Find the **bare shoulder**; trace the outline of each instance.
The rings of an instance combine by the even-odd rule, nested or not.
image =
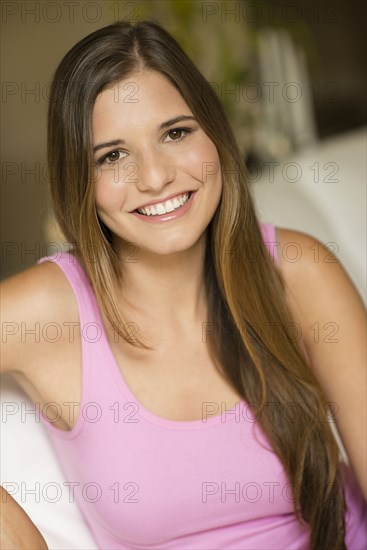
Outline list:
[[[277,227],[276,232],[279,245],[278,255],[281,271],[289,291],[289,299],[293,298],[306,302],[315,297],[335,300],[335,292],[347,292],[354,296],[354,302],[361,304],[361,299],[347,272],[331,248],[312,235],[299,231]]]
[[[331,323],[333,317],[340,319],[343,314],[356,314],[360,317],[365,312],[362,300],[347,272],[339,260],[327,246],[315,237],[304,232],[282,228],[277,228],[277,241],[279,245],[278,254],[281,272],[286,285],[286,291],[287,299],[293,313],[302,325],[318,321],[317,317],[325,318],[325,314],[329,317]],[[310,345],[313,336],[308,338],[310,332],[308,329],[305,333],[306,344]]]
[[[47,356],[50,348],[47,344],[53,343],[52,349],[55,353],[58,343],[62,344],[66,336],[65,328],[69,322],[78,322],[78,313],[77,306],[73,291],[67,279],[61,269],[53,262],[45,262],[35,265],[3,281],[0,286],[1,290],[1,307],[2,359],[1,372],[18,371],[23,372],[30,369],[35,361],[42,362]]]
[[[286,278],[298,280],[301,275],[306,279],[312,272],[316,275],[320,273],[320,269],[324,267],[327,271],[336,272],[340,270],[341,266],[340,262],[334,254],[332,249],[327,246],[315,237],[307,233],[296,230],[277,227],[276,229],[277,241],[279,245],[278,255],[282,272]],[[331,268],[337,264],[340,266]]]

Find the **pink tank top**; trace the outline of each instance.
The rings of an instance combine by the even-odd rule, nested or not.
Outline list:
[[[57,455],[67,483],[67,489],[80,508],[86,523],[100,549],[171,549],[308,549],[309,529],[298,522],[293,512],[291,488],[282,466],[244,400],[230,410],[224,410],[219,404],[205,403],[203,420],[175,421],[156,416],[138,402],[126,384],[109,345],[94,294],[85,274],[73,255],[64,253],[58,256],[42,258],[38,261],[55,260],[68,279],[77,299],[82,335],[82,402],[76,423],[71,431],[63,431],[41,416]],[[344,466],[348,510],[346,516],[348,549],[365,549],[367,540],[365,529],[367,510],[352,470]],[[277,247],[274,225],[262,223],[261,228],[264,240],[275,260]],[[73,407],[71,402],[68,408],[72,414]]]

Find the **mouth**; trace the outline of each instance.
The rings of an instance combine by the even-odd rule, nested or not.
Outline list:
[[[160,216],[164,214],[173,212],[180,209],[185,205],[192,195],[194,191],[189,191],[175,196],[162,202],[151,204],[149,206],[141,207],[133,211],[141,215],[148,216]]]

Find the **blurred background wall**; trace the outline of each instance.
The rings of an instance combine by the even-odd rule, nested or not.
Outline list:
[[[1,5],[2,126],[1,153],[2,182],[1,221],[2,244],[1,253],[2,277],[6,277],[31,265],[40,257],[56,251],[58,239],[62,239],[55,229],[49,207],[46,156],[46,118],[49,86],[57,64],[74,43],[97,28],[121,19],[136,21],[146,18],[153,18],[164,25],[176,38],[211,83],[222,100],[251,175],[272,166],[276,167],[307,150],[318,151],[321,144],[360,129],[358,161],[365,164],[365,157],[361,148],[366,120],[366,68],[365,39],[366,9],[364,0],[294,0],[190,1],[172,0],[126,1],[116,0],[94,1],[10,1],[2,0]],[[287,218],[286,212],[293,206],[282,199],[276,217],[265,202],[274,201],[264,178],[252,177],[260,213],[275,223],[297,227],[297,220]],[[317,169],[332,177],[335,161],[331,150],[321,166],[311,154],[307,161],[315,182]],[[330,203],[339,192],[332,180],[323,178],[320,185],[330,183],[322,200]],[[334,229],[324,229],[321,220],[318,238],[335,241]],[[359,184],[357,208],[363,208],[365,180]],[[296,205],[309,220],[308,201],[300,200]],[[360,274],[353,278],[361,290],[363,283]],[[323,213],[319,206],[312,214],[322,219]],[[353,261],[342,254],[343,259],[353,267]],[[348,226],[348,221],[340,218],[340,224]],[[283,188],[286,199],[290,188]],[[364,219],[360,209],[358,216]]]

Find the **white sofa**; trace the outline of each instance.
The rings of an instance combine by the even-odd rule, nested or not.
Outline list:
[[[252,184],[255,199],[260,217],[264,221],[272,222],[277,225],[301,230],[318,237],[321,241],[338,243],[339,249],[337,253],[364,298],[366,270],[365,254],[366,224],[365,216],[366,194],[366,133],[363,129],[324,142],[281,164],[275,171],[273,182],[269,181],[269,171],[264,170],[260,179]],[[1,395],[2,407],[1,438],[1,482],[26,511],[42,533],[50,550],[85,549],[92,550],[97,548],[75,503],[69,501],[68,493],[64,490],[59,501],[52,503],[52,491],[43,495],[42,490],[49,482],[58,483],[62,488],[64,479],[53,450],[43,426],[35,421],[33,414],[27,414],[24,422],[20,410],[32,410],[32,403],[9,375],[3,375]],[[38,503],[35,496],[24,491],[33,488],[40,497]],[[324,181],[334,170],[336,182]],[[315,172],[319,166],[319,182],[315,181]],[[295,179],[302,174],[298,181],[290,181]]]
[[[366,187],[367,175],[366,170],[367,150],[366,127],[331,138],[307,149],[298,155],[280,162],[278,166],[270,165],[254,173],[250,180],[260,220],[271,222],[278,226],[290,228],[306,232],[316,237],[324,243],[330,243],[330,251],[334,250],[366,303]]]
[[[74,549],[87,550],[96,550],[97,547],[75,503],[71,501],[67,487],[63,484],[65,480],[53,448],[41,423],[31,411],[36,407],[10,375],[6,374],[1,377],[1,484],[24,509],[43,535],[50,550],[70,550]]]

